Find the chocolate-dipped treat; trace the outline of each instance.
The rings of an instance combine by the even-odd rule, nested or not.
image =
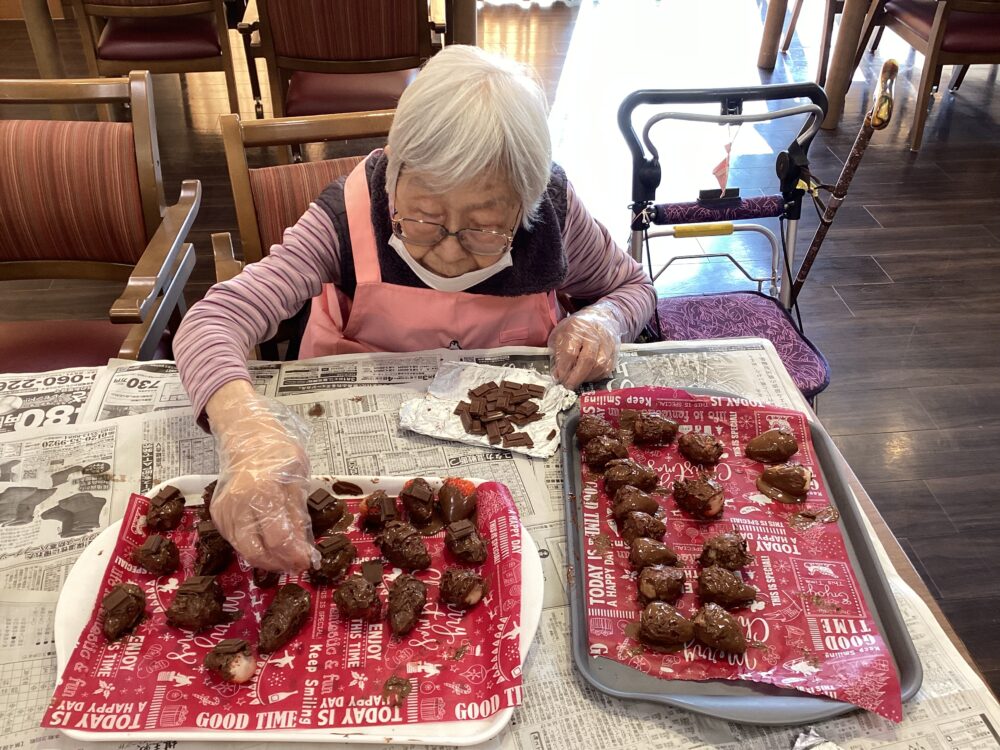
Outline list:
[[[630,545],[637,539],[643,537],[656,540],[662,540],[666,532],[666,527],[663,521],[646,513],[634,511],[627,513],[619,528],[620,534],[625,541]]]
[[[258,568],[254,568],[252,575],[254,584],[260,588],[272,588],[277,585],[280,579],[280,573],[276,571],[271,571]]]
[[[416,524],[427,524],[433,516],[435,492],[424,478],[417,478],[407,481],[398,497],[406,509],[411,523]]]
[[[259,652],[270,653],[286,645],[295,637],[308,618],[311,610],[311,599],[308,591],[293,582],[280,587],[262,619],[259,637]]]
[[[203,520],[208,520],[211,518],[210,511],[210,507],[214,497],[218,482],[218,480],[214,480],[205,487],[202,496],[203,505],[198,509],[199,517]]]
[[[447,568],[444,573],[441,580],[439,592],[441,601],[461,609],[469,609],[479,603],[487,591],[487,585],[481,575],[472,570],[460,568]]]
[[[446,478],[437,494],[438,505],[445,524],[449,524],[469,518],[476,510],[478,499],[475,486],[467,480],[454,478]]]
[[[334,594],[334,601],[342,616],[349,618],[360,618],[370,620],[377,620],[381,614],[382,602],[377,593],[376,586],[361,575],[355,574],[346,579],[337,589]]]
[[[311,521],[314,537],[321,537],[333,528],[343,518],[346,511],[346,504],[343,499],[337,498],[322,488],[313,492],[307,499],[307,508]]]
[[[234,619],[224,611],[225,594],[220,584],[214,576],[198,575],[187,579],[180,585],[172,602],[166,613],[167,621],[173,626],[197,632],[210,628],[218,624]]]
[[[674,565],[678,559],[676,552],[664,543],[656,540],[644,538],[637,538],[631,545],[630,560],[635,570],[640,570],[645,567],[655,565]]]
[[[102,628],[105,636],[111,641],[115,641],[127,634],[131,633],[144,617],[146,600],[142,591],[137,585],[130,583],[121,583],[114,586],[102,600],[103,622]]]
[[[648,492],[655,490],[659,482],[659,478],[655,471],[651,468],[643,466],[631,459],[618,459],[608,462],[605,468],[604,479],[605,492],[611,497],[615,497],[618,490],[627,485]]]
[[[205,668],[227,682],[240,684],[249,681],[252,677],[256,669],[256,660],[249,644],[246,640],[233,638],[221,641],[207,654],[204,660]]]
[[[663,565],[653,565],[645,567],[640,571],[637,582],[638,593],[640,602],[645,605],[652,601],[674,602],[682,595],[686,576],[682,569]]]
[[[707,646],[727,653],[740,654],[746,652],[747,644],[742,627],[736,618],[716,604],[711,603],[703,605],[693,619],[694,636],[699,641]]]
[[[216,575],[224,571],[233,559],[234,551],[231,545],[221,535],[211,520],[200,521],[197,526],[198,538],[196,549],[197,553],[194,569],[195,575]]]
[[[782,427],[765,431],[750,440],[745,447],[745,452],[748,457],[756,461],[764,463],[781,463],[786,461],[800,449],[793,433],[787,427]]]
[[[692,639],[694,635],[694,627],[692,622],[683,617],[673,606],[661,601],[655,601],[648,604],[643,610],[640,617],[639,639],[645,643],[654,646],[668,648],[678,648]]]
[[[620,488],[613,496],[614,500],[613,515],[618,523],[623,523],[626,516],[632,512],[640,512],[655,516],[660,508],[658,502],[650,495],[630,485],[626,485]]]
[[[410,574],[403,574],[398,576],[389,591],[388,604],[388,611],[390,626],[394,635],[401,636],[407,634],[415,627],[426,603],[426,587],[424,583]]]
[[[412,525],[401,521],[391,521],[385,528],[383,533],[375,540],[383,555],[393,564],[405,570],[418,570],[427,568],[430,564],[430,556],[422,537]]]
[[[172,486],[166,486],[150,499],[146,517],[146,527],[152,530],[165,531],[176,529],[180,523],[185,505],[185,498],[178,489]]]
[[[445,540],[446,546],[457,559],[468,564],[481,564],[487,560],[487,548],[473,523],[467,519],[450,524],[446,527]]]
[[[808,493],[813,477],[811,470],[803,466],[795,464],[781,464],[767,467],[755,483],[761,493],[774,500],[784,503],[796,503],[803,502]]]
[[[726,608],[737,608],[747,606],[755,600],[757,595],[757,589],[746,584],[734,572],[718,566],[712,566],[702,570],[698,576],[699,596],[703,602],[711,602]]]
[[[729,570],[737,570],[752,562],[753,558],[749,553],[747,542],[738,531],[731,531],[722,533],[708,539],[705,543],[698,562],[704,567],[716,565]]]
[[[132,558],[136,564],[141,566],[151,573],[159,576],[168,574],[177,570],[180,564],[178,548],[174,542],[158,534],[152,534],[143,543],[133,551]]]
[[[639,412],[634,421],[632,427],[635,442],[640,444],[653,445],[665,445],[671,443],[677,433],[679,426],[676,422],[665,417],[660,412]]]
[[[714,436],[699,432],[687,432],[678,439],[678,449],[683,456],[693,463],[702,466],[713,466],[718,463],[724,452],[724,444]]]
[[[579,446],[584,447],[592,440],[597,437],[602,435],[611,436],[615,435],[615,428],[607,421],[604,418],[597,415],[585,415],[580,418],[575,433]]]
[[[357,549],[343,533],[336,533],[317,542],[316,547],[321,556],[319,568],[309,570],[310,581],[317,584],[328,585],[337,581],[345,574],[357,555]]]
[[[695,478],[674,482],[673,489],[673,496],[678,506],[695,517],[704,520],[710,520],[721,516],[724,508],[724,490],[722,484],[716,479],[709,475],[703,474]]]
[[[628,448],[614,436],[597,436],[584,447],[584,459],[590,468],[597,471],[603,470],[610,460],[623,459],[628,457]]]
[[[359,505],[359,513],[361,517],[361,526],[369,530],[381,530],[386,524],[397,519],[398,511],[395,498],[388,496],[384,490],[377,490],[364,498]]]

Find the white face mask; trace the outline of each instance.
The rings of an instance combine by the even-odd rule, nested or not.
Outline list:
[[[393,235],[389,237],[389,244],[420,280],[432,289],[445,292],[462,292],[488,279],[513,265],[510,252],[505,253],[500,260],[490,266],[453,277],[445,277],[437,274],[421,265],[409,252],[402,241],[397,236]]]

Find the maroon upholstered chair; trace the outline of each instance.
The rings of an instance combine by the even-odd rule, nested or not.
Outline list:
[[[883,26],[893,31],[925,57],[911,135],[911,151],[919,151],[933,88],[938,85],[944,64],[961,66],[952,85],[952,91],[957,90],[969,64],[1000,64],[1000,0],[879,0],[868,13],[855,65],[859,64],[867,43],[876,27]]]
[[[105,364],[112,356],[146,360],[161,353],[167,326],[175,327],[184,311],[183,289],[196,261],[192,246],[184,241],[198,210],[202,190],[197,180],[183,182],[178,203],[165,208],[149,73],[141,72],[124,79],[33,81],[0,81],[0,103],[66,103],[131,104],[132,123],[34,120],[0,120],[0,165],[18,164],[18,169],[0,169],[0,280],[37,279],[85,279],[123,282],[124,289],[103,320],[67,319],[0,323],[0,372],[37,372],[66,367]],[[38,293],[57,297],[60,289]]]
[[[419,67],[431,54],[431,29],[427,0],[258,0],[261,44],[267,63],[273,109],[276,117],[342,113],[394,109],[402,92],[415,76]]]
[[[155,74],[224,71],[231,111],[239,113],[239,101],[223,0],[71,0],[82,40],[89,71],[94,76],[120,76],[135,70],[147,70]]]

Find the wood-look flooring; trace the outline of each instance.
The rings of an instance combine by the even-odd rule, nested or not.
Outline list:
[[[877,55],[866,55],[849,92],[841,129],[819,135],[811,152],[815,172],[833,182],[852,144],[883,60],[893,54],[902,64],[893,124],[875,137],[802,296],[806,332],[831,361],[832,385],[818,400],[821,417],[995,690],[1000,686],[1000,575],[996,536],[1000,531],[1000,106],[995,67],[974,66],[957,96],[943,90],[934,100],[920,154],[911,154],[906,146],[923,59],[888,32]],[[584,1],[576,6],[485,6],[480,14],[480,45],[529,62],[536,68],[551,100],[554,151],[592,212],[623,240],[627,234],[629,163],[614,117],[622,97],[633,89],[753,84],[810,79],[816,72],[821,3],[805,3],[793,46],[772,73],[757,70],[755,62],[765,4],[707,0],[663,4],[654,0]],[[202,180],[203,205],[191,236],[199,251],[199,263],[188,297],[196,300],[212,281],[209,234],[237,226],[216,121],[227,106],[222,74],[157,77],[155,88],[164,176],[170,198],[184,177]],[[714,186],[711,170],[723,155],[724,128],[686,125],[664,136],[662,199],[694,199],[697,189]],[[63,316],[101,316],[117,289],[72,283],[27,282],[0,285],[0,319]],[[799,125],[788,122],[742,128],[736,137],[730,180],[749,194],[773,190],[773,151],[786,145]],[[0,77],[36,77],[28,39],[20,22],[0,22]],[[709,262],[699,269],[688,263],[657,285],[663,293],[703,289],[736,278],[722,263]],[[672,250],[657,250],[657,256],[727,249],[756,269],[766,266],[766,254],[751,242],[678,240]],[[68,72],[85,73],[75,29],[68,21],[56,25]],[[244,117],[253,112],[241,48],[235,45]],[[806,239],[817,222],[807,210],[800,235]],[[8,107],[0,116],[25,116]]]

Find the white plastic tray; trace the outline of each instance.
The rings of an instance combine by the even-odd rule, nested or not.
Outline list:
[[[493,738],[507,725],[514,708],[506,708],[484,719],[396,726],[353,728],[349,731],[334,729],[235,731],[195,729],[143,732],[91,732],[76,730],[61,730],[70,738],[82,741],[169,740],[182,741],[339,742],[381,744],[474,745]],[[121,520],[107,528],[86,548],[68,575],[56,607],[54,626],[58,673],[60,678],[93,609],[107,565],[115,548]],[[538,627],[542,608],[544,579],[538,551],[529,533],[522,525],[522,583],[520,653],[523,664]],[[409,478],[391,477],[368,478],[344,476],[340,477],[314,477],[310,491],[322,487],[330,491],[333,483],[339,480],[357,485],[365,495],[381,488],[391,495],[397,494]],[[149,495],[154,495],[162,486],[171,485],[183,492],[189,506],[200,505],[203,488],[217,477],[207,475],[190,475],[169,480],[151,489]],[[441,485],[441,479],[425,477],[436,490]],[[485,480],[469,479],[477,485]]]

